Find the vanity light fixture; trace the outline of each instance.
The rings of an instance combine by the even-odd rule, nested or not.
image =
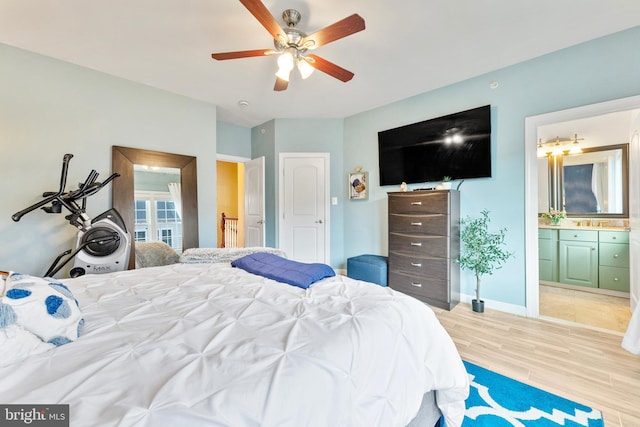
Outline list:
[[[537,147],[537,156],[542,157],[556,155],[569,155],[582,153],[582,150],[579,145],[579,142],[585,138],[578,138],[577,133],[575,133],[573,138],[561,138],[557,136],[556,138],[543,142],[540,138]]]

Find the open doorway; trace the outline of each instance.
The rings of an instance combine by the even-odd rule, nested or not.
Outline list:
[[[217,217],[216,221],[217,227],[217,247],[245,247],[244,222],[244,163],[232,161],[217,160]]]
[[[525,183],[527,191],[526,202],[526,240],[527,254],[526,265],[527,315],[534,317],[542,316],[559,318],[574,316],[572,321],[598,327],[597,316],[609,312],[616,311],[610,307],[618,306],[623,316],[621,320],[609,319],[610,322],[625,322],[625,314],[630,315],[631,309],[637,304],[640,284],[638,272],[637,261],[640,256],[640,244],[638,240],[638,206],[640,189],[637,184],[638,146],[637,135],[634,142],[634,128],[638,129],[638,113],[634,114],[631,121],[623,131],[625,135],[621,138],[615,137],[609,138],[607,144],[628,142],[630,146],[630,166],[629,187],[630,211],[627,219],[630,230],[629,235],[630,299],[624,299],[624,295],[612,295],[580,292],[585,288],[566,286],[547,286],[538,258],[540,249],[538,229],[538,217],[540,202],[539,168],[537,154],[540,140],[548,137],[541,134],[544,130],[554,132],[553,137],[565,135],[556,135],[564,127],[571,127],[582,121],[587,121],[615,113],[640,108],[640,96],[603,103],[527,118],[525,123],[526,131],[525,149],[526,167]],[[583,310],[594,315],[586,321],[577,317],[575,310]],[[567,129],[569,133],[580,132],[580,129]],[[559,310],[565,312],[553,314],[553,310]],[[615,329],[610,325],[604,329]],[[602,128],[601,122],[595,127]],[[543,210],[551,206],[543,206]],[[616,299],[621,296],[623,300]]]

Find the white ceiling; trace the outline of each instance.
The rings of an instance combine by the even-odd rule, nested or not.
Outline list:
[[[357,113],[640,24],[640,1],[634,0],[548,0],[526,1],[502,0],[422,0],[386,1],[324,0],[315,2],[295,0],[264,0],[264,4],[280,23],[282,10],[293,8],[303,13],[299,28],[310,34],[356,12],[366,21],[366,30],[316,49],[314,53],[355,73],[353,80],[344,83],[317,71],[305,82],[294,74],[286,92],[273,92],[277,59],[273,56],[221,61],[212,60],[212,52],[273,48],[271,36],[238,0],[42,0],[38,1],[0,0],[0,42],[218,105],[218,120],[251,127],[274,118],[341,118]],[[240,108],[239,100],[249,101],[249,107]]]

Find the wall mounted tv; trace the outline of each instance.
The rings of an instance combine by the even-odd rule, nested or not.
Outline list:
[[[389,185],[432,182],[440,181],[446,176],[456,179],[461,179],[491,177],[491,118],[490,105],[476,108],[380,132],[378,133],[379,173],[381,186]]]

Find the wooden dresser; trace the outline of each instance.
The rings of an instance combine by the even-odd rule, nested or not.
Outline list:
[[[459,192],[452,190],[428,190],[430,191],[388,192],[388,226],[389,230],[388,249],[388,285],[393,288],[439,308],[450,310],[459,302],[460,284],[460,267],[455,261],[459,255],[459,219],[460,211]]]

